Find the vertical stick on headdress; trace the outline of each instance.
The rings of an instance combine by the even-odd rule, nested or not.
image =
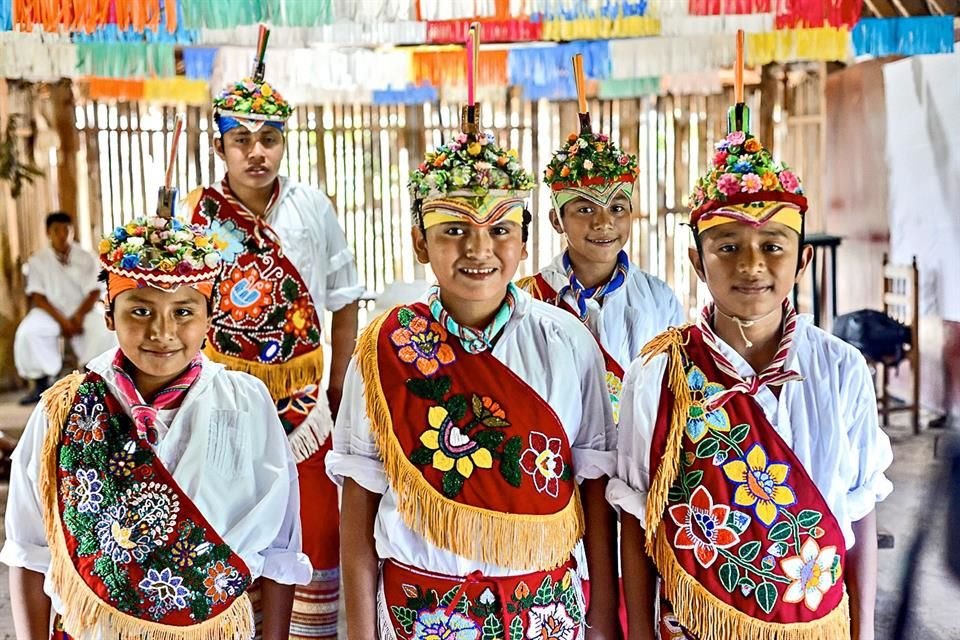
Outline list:
[[[467,64],[466,68],[467,84],[467,104],[462,111],[461,126],[462,132],[474,137],[479,132],[480,122],[480,110],[476,100],[475,91],[479,73],[479,52],[481,25],[477,21],[470,25],[466,42],[466,58]]]
[[[744,84],[743,80],[744,60],[744,32],[741,28],[736,35],[736,57],[734,65],[734,79],[735,104],[728,111],[728,132],[741,131],[749,134],[750,126],[750,112],[744,101]]]
[[[583,55],[578,53],[572,57],[574,77],[578,101],[578,114],[581,133],[589,133],[591,130],[590,118],[587,105],[585,79],[583,68]]]
[[[177,190],[172,186],[173,178],[173,173],[175,165],[179,140],[183,128],[184,118],[183,114],[177,114],[172,142],[166,170],[164,184],[160,187],[158,196],[157,215],[166,218],[173,218],[173,211],[177,198]]]
[[[258,83],[263,82],[265,74],[265,54],[270,31],[265,25],[260,24],[252,75],[254,81]]]

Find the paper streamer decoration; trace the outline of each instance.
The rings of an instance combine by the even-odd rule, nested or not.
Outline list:
[[[764,65],[771,62],[808,61],[844,61],[850,58],[850,34],[846,28],[823,27],[815,29],[789,29],[757,34],[747,34],[747,42],[746,63],[750,66]]]
[[[182,51],[185,75],[186,79],[209,81],[213,76],[213,72],[215,59],[219,49],[211,47],[185,47]]]
[[[577,53],[582,54],[584,59],[584,74],[588,79],[597,80],[610,77],[611,69],[611,43],[603,41],[575,42],[550,47],[520,46],[510,49],[508,58],[509,84],[522,87],[526,98],[534,100],[542,98],[570,99],[576,96],[576,89],[570,65],[570,59]]]
[[[778,14],[776,25],[778,29],[788,29],[801,27],[816,28],[828,26],[851,28],[860,18],[863,4],[863,0],[788,0],[784,5],[784,10]]]
[[[32,29],[34,25],[41,25],[44,31],[54,32],[62,30],[90,33],[109,24],[115,24],[120,31],[131,29],[138,33],[147,30],[158,31],[162,22],[171,34],[177,30],[179,17],[178,0],[114,0],[110,2],[97,2],[93,0],[16,0],[17,11],[13,17],[16,24],[28,30]]]
[[[128,80],[113,78],[88,77],[81,84],[81,88],[88,99],[93,100],[108,100],[139,101],[144,98],[144,80]]]
[[[0,31],[11,31],[13,22],[12,19],[12,0],[0,0]]]
[[[649,77],[647,78],[617,79],[604,80],[598,83],[597,97],[604,100],[630,98],[648,95],[658,95],[661,91],[661,77]]]
[[[420,85],[426,84],[445,91],[448,86],[466,86],[466,78],[463,47],[415,49],[411,59],[413,83]],[[494,85],[503,88],[508,84],[507,63],[509,53],[505,50],[493,50],[481,49],[479,57],[479,67],[477,81],[479,85]]]
[[[487,43],[496,42],[524,42],[541,40],[543,24],[537,22],[533,22],[527,19],[509,19],[507,20],[482,20],[483,36],[483,41]],[[452,20],[450,21],[430,21],[426,23],[426,42],[433,44],[439,44],[460,43],[464,41],[472,20]]]
[[[374,25],[395,22],[404,22],[417,21],[416,3],[412,0],[333,0],[332,7],[333,14],[338,22],[370,24]],[[424,41],[419,39],[418,44]],[[451,0],[445,0],[448,4]]]
[[[772,31],[775,27],[776,17],[774,13],[757,13],[759,14],[737,15],[700,16],[681,15],[661,16],[661,36],[691,36],[713,34],[734,33],[738,30],[742,30],[747,33]]]
[[[174,45],[168,44],[128,43],[119,42],[115,43],[77,43],[77,66],[80,74],[93,76],[115,78],[135,78],[172,77],[176,75]]]
[[[874,18],[862,18],[853,29],[851,34],[855,55],[887,56],[896,55],[906,56],[928,54],[951,53],[955,50],[954,37],[954,18],[950,16],[935,17],[889,18],[878,19]]]
[[[658,35],[661,31],[660,19],[644,16],[625,16],[613,19],[602,17],[583,17],[572,19],[568,19],[561,17],[545,17],[543,22],[542,39],[547,40],[560,41],[644,37]]]
[[[0,32],[0,78],[22,79],[34,82],[54,82],[62,78],[75,78],[77,74],[77,47],[70,42],[68,37],[49,34],[43,34],[39,31],[31,33],[13,32]]]
[[[182,103],[193,106],[207,106],[210,102],[210,91],[209,84],[203,80],[193,80],[182,77],[174,77],[176,78],[150,79],[143,81],[143,99],[147,101],[166,104],[175,103]]]
[[[387,43],[398,45],[428,43],[428,23],[415,21],[377,22],[341,22],[337,13],[338,21],[334,24],[321,26],[306,30],[303,44],[322,43],[363,46],[378,45]],[[280,40],[287,44],[288,40]]]
[[[191,28],[206,27],[220,29],[252,24],[265,23],[278,26],[313,26],[330,23],[333,19],[332,0],[237,0],[227,3],[222,0],[181,0],[183,4],[183,14],[186,25]]]
[[[471,21],[476,19],[491,18],[506,19],[512,17],[510,11],[510,2],[503,0],[488,0],[480,2],[473,0],[414,0],[415,19],[432,21],[445,20],[464,20]],[[390,0],[379,0],[380,4],[389,4]],[[371,4],[376,4],[375,0],[365,0]],[[484,41],[488,41],[484,35]]]
[[[396,104],[409,105],[420,105],[430,102],[434,102],[438,100],[438,93],[436,89],[428,86],[424,87],[416,87],[412,86],[401,90],[374,90],[372,94],[374,105],[392,105]]]
[[[727,35],[723,35],[708,35],[696,38],[680,37],[615,40],[609,43],[612,79],[627,79],[653,77],[693,72],[732,66],[735,55],[734,39]]]

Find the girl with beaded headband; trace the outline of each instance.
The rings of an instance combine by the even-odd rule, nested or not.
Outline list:
[[[691,197],[691,226],[697,240],[689,259],[713,298],[693,325],[670,329],[650,342],[627,372],[623,394],[617,474],[608,487],[608,500],[621,511],[623,567],[630,629],[648,637],[711,640],[734,638],[779,639],[872,638],[876,577],[876,528],[874,508],[892,489],[884,474],[892,456],[888,439],[878,428],[873,383],[862,355],[795,313],[788,296],[810,259],[810,249],[801,244],[806,199],[797,176],[772,156],[749,130],[749,115],[738,79],[736,105],[730,109],[728,134],[719,144],[710,169],[698,182]],[[738,78],[742,78],[742,32],[738,36]]]
[[[683,310],[676,296],[666,283],[642,270],[630,261],[624,248],[629,239],[633,223],[632,194],[638,173],[637,158],[624,152],[605,134],[594,132],[588,112],[582,54],[573,56],[573,71],[578,97],[580,131],[569,135],[562,148],[553,155],[545,171],[545,182],[550,185],[553,208],[550,213],[551,226],[567,241],[565,250],[534,276],[523,279],[517,283],[536,298],[572,312],[589,328],[599,342],[605,361],[607,387],[615,422],[619,420],[621,391],[624,372],[646,342],[667,328],[683,323]],[[625,622],[625,612],[621,606],[620,617]]]
[[[18,638],[156,638],[192,640],[247,640],[253,637],[253,614],[246,590],[258,577],[268,591],[292,594],[292,582],[308,583],[312,567],[301,552],[298,485],[295,467],[269,394],[261,382],[248,374],[230,371],[202,356],[201,345],[209,324],[209,304],[225,246],[202,229],[168,216],[173,194],[161,193],[161,215],[134,219],[101,239],[99,250],[107,286],[108,327],[116,332],[120,346],[90,361],[85,372],[71,374],[52,386],[32,415],[14,455],[6,517],[6,538],[0,557],[10,568],[15,627]],[[265,626],[276,631],[264,637],[286,638],[290,605],[270,611]],[[50,636],[51,608],[58,615]]]
[[[304,507],[301,516],[304,533],[304,550],[315,568],[312,583],[296,590],[290,637],[336,638],[339,591],[339,525],[337,488],[326,475],[323,459],[331,445],[329,437],[340,399],[343,377],[356,338],[358,301],[363,292],[353,258],[331,202],[321,191],[278,175],[284,149],[283,127],[293,109],[264,78],[264,58],[269,32],[262,26],[252,77],[231,85],[213,102],[220,135],[214,148],[227,167],[222,182],[193,192],[188,200],[193,222],[209,226],[213,234],[229,244],[224,256],[224,277],[214,294],[214,311],[205,352],[212,359],[261,378],[270,391],[296,457]],[[324,393],[324,340],[321,321],[325,310],[332,312],[329,381]]]
[[[511,283],[520,260],[526,255],[524,201],[534,184],[515,156],[479,130],[479,108],[473,103],[465,108],[460,137],[428,154],[410,178],[416,221],[412,234],[418,260],[430,264],[438,282],[423,299],[388,310],[363,332],[348,373],[327,470],[343,485],[343,556],[348,635],[354,637],[408,640],[427,637],[615,637],[615,622],[585,611],[570,552],[584,534],[595,576],[613,593],[612,522],[606,520],[602,494],[614,457],[615,434],[603,382],[603,362],[595,340],[575,317],[534,300]],[[478,51],[475,35],[468,44],[470,57]]]

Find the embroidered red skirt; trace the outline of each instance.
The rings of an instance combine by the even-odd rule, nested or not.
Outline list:
[[[384,563],[379,608],[381,640],[411,640],[415,638],[545,637],[577,640],[584,637],[584,611],[581,588],[571,562],[553,570],[506,577],[487,577],[477,571],[463,578],[436,574],[413,568],[389,560]]]

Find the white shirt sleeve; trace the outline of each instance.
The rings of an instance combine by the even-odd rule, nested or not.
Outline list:
[[[355,301],[361,297],[364,289],[360,282],[353,253],[348,246],[344,233],[336,217],[333,206],[325,195],[318,192],[318,197],[325,201],[321,208],[325,233],[326,253],[329,258],[328,268],[325,285],[325,305],[328,310],[334,312]]]
[[[628,512],[642,523],[645,519],[647,497],[650,480],[650,460],[651,444],[659,409],[659,402],[667,359],[666,355],[662,355],[645,364],[641,359],[635,360],[626,373],[621,398],[621,406],[616,474],[607,486],[607,501],[617,509]]]
[[[28,296],[32,294],[38,294],[46,296],[49,288],[48,279],[48,271],[45,267],[45,262],[43,256],[47,249],[44,249],[36,253],[27,261],[27,270],[25,293]]]
[[[43,403],[39,403],[33,412],[11,458],[11,473],[5,518],[6,538],[0,553],[0,562],[12,567],[19,567],[45,574],[50,565],[50,554],[46,538],[41,501],[38,489],[39,484],[40,456],[48,426]]]
[[[368,491],[379,494],[385,493],[389,487],[378,447],[371,432],[364,395],[363,383],[354,357],[346,370],[341,406],[333,433],[333,445],[325,460],[327,473],[334,482],[342,486],[345,478],[350,478]]]
[[[254,459],[254,472],[258,475],[255,485],[258,494],[244,516],[232,530],[237,533],[244,530],[258,536],[257,529],[273,527],[273,536],[268,545],[257,550],[261,565],[259,575],[281,584],[308,584],[312,578],[312,567],[306,555],[302,553],[299,484],[296,466],[288,441],[267,388],[258,379],[243,375],[243,382],[237,381],[237,392],[249,395],[246,420],[248,425],[262,425],[249,430],[262,436],[251,443],[251,451],[256,453]],[[282,519],[275,519],[278,504],[284,505]],[[246,523],[260,523],[249,528]]]
[[[869,514],[875,506],[892,492],[893,486],[883,473],[892,462],[892,451],[888,436],[879,427],[874,383],[864,360],[860,356],[848,377],[849,391],[842,393],[842,397],[849,399],[844,411],[851,457],[858,461],[856,478],[849,487],[847,497],[847,508],[850,521],[855,522]]]
[[[579,359],[583,366],[580,375],[580,384],[583,408],[580,425],[572,448],[574,469],[577,482],[613,475],[616,462],[617,433],[606,383],[606,372],[602,354],[593,336],[584,328],[583,345],[573,346],[584,355]]]

